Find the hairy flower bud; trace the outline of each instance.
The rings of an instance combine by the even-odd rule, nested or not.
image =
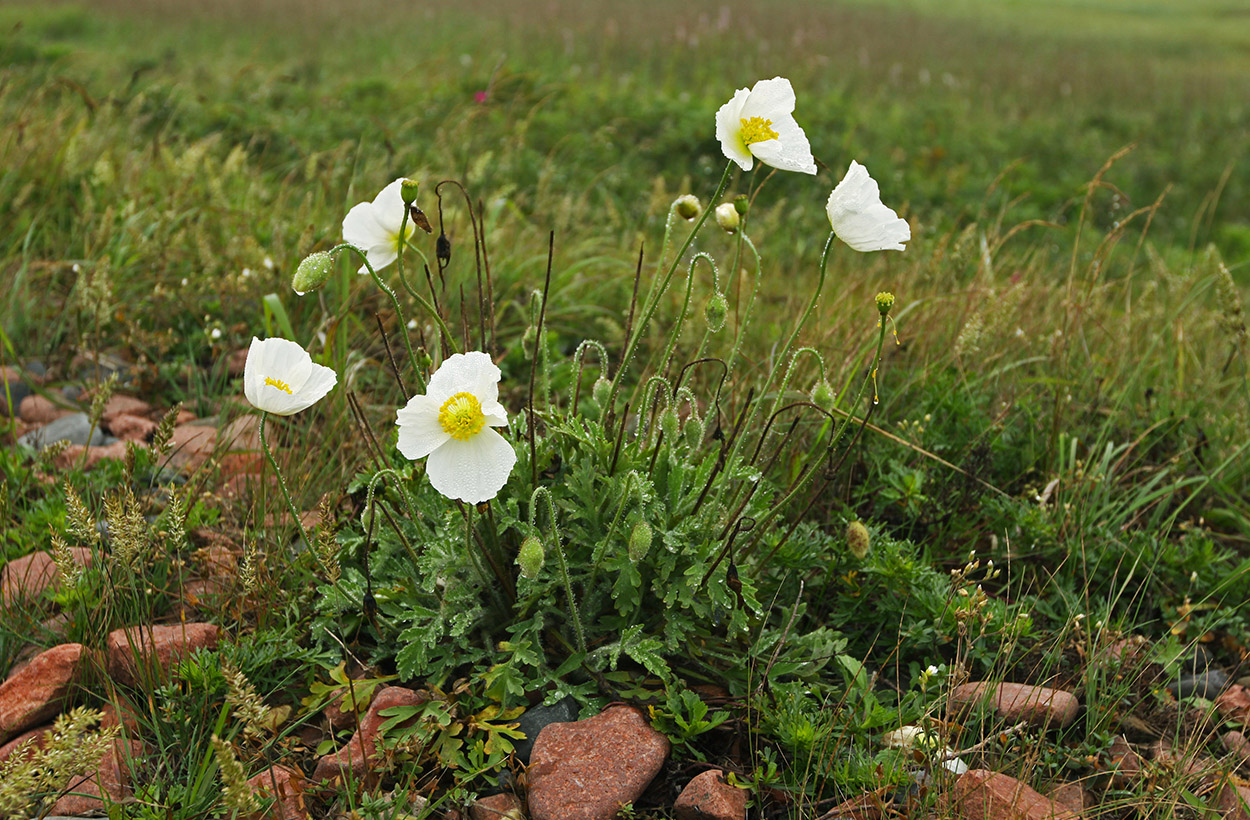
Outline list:
[[[723,203],[715,209],[715,217],[718,225],[729,234],[736,233],[740,225],[740,216],[733,203]]]
[[[701,444],[706,432],[705,424],[703,420],[692,415],[687,421],[682,431],[686,439],[688,447],[692,450],[697,449]]]
[[[528,579],[535,579],[541,571],[545,561],[545,549],[540,539],[530,534],[523,540],[519,548],[516,561],[522,576]]]
[[[811,402],[824,410],[830,411],[834,405],[836,398],[836,392],[829,383],[825,379],[821,379],[814,386],[811,393]]]
[[[611,393],[611,383],[608,379],[600,377],[593,385],[592,390],[592,397],[594,401],[600,408],[604,408],[609,400]]]
[[[716,333],[723,329],[728,311],[728,305],[726,297],[717,290],[709,297],[704,309],[704,316],[710,332]]]
[[[680,434],[680,420],[676,411],[670,408],[666,410],[661,414],[660,421],[660,427],[665,437],[670,441],[675,440]]]
[[[639,520],[630,533],[628,544],[628,556],[631,561],[636,564],[645,558],[651,547],[653,539],[653,532],[651,526],[644,520]]]
[[[299,265],[292,281],[292,288],[300,296],[324,286],[332,274],[333,260],[328,252],[316,252],[306,257]]]
[[[846,531],[846,537],[849,549],[856,558],[861,560],[866,557],[870,546],[870,535],[866,526],[861,521],[854,521],[848,524]]]
[[[405,205],[411,205],[415,200],[417,195],[420,182],[406,178],[402,178],[400,187],[401,197]]]
[[[702,211],[702,207],[698,198],[692,194],[685,194],[676,199],[674,205],[677,214],[682,218],[686,220],[692,220],[698,217]]]

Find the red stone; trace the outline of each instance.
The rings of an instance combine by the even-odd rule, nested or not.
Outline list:
[[[115,394],[109,399],[104,408],[101,419],[105,426],[109,427],[116,418],[124,415],[144,417],[151,413],[151,405],[144,401],[133,397]]]
[[[726,782],[723,772],[716,770],[707,770],[696,776],[686,786],[672,807],[677,820],[746,820],[747,792]]]
[[[237,575],[241,555],[241,551],[222,544],[213,544],[202,548],[194,553],[194,557],[202,570],[207,577],[228,579]]]
[[[314,783],[327,784],[337,779],[342,783],[353,782],[359,786],[369,779],[369,769],[381,751],[379,731],[380,727],[388,718],[379,714],[383,710],[399,706],[417,705],[428,700],[427,693],[400,687],[384,687],[377,692],[359,727],[347,744],[335,752],[324,756],[319,760],[311,779]]]
[[[80,464],[86,469],[91,469],[104,460],[124,460],[129,444],[143,445],[137,442],[118,441],[110,444],[98,446],[68,445],[58,457],[55,463],[64,470]]]
[[[115,726],[121,726],[123,736],[134,737],[139,734],[139,724],[138,713],[133,704],[119,696],[119,704],[107,703],[101,707],[102,717],[100,723],[100,729],[106,729]]]
[[[247,782],[257,796],[276,799],[273,805],[266,811],[256,812],[248,816],[248,820],[306,820],[308,813],[304,803],[304,779],[301,773],[285,766],[275,765],[250,778]]]
[[[136,740],[127,741],[120,739],[115,740],[110,750],[103,755],[95,773],[73,780],[66,788],[65,793],[51,806],[50,815],[77,816],[106,810],[106,797],[108,805],[126,800],[130,792],[129,786],[132,768],[142,759],[144,752],[143,744]]]
[[[524,820],[525,815],[520,799],[513,794],[506,792],[485,797],[474,802],[470,808],[470,820]]]
[[[1222,742],[1226,750],[1237,756],[1240,760],[1245,761],[1250,760],[1250,742],[1242,732],[1238,731],[1230,731],[1223,736]]]
[[[147,441],[158,426],[155,422],[143,416],[124,413],[116,416],[108,423],[109,431],[116,437],[123,440],[136,441]]]
[[[1217,793],[1214,803],[1217,810],[1221,812],[1223,820],[1250,820],[1250,785],[1242,785],[1229,782],[1224,784]]]
[[[228,374],[232,377],[242,376],[245,369],[249,348],[241,348],[229,354],[227,360],[227,368]]]
[[[49,551],[41,551],[9,561],[0,572],[0,604],[7,607],[19,601],[37,597],[48,589],[56,589],[60,582],[60,574]],[[81,566],[89,566],[92,560],[92,552],[86,548],[69,548],[75,562]]]
[[[1215,698],[1214,702],[1217,709],[1225,719],[1237,722],[1244,726],[1250,727],[1250,690],[1243,686],[1234,684]]]
[[[999,715],[1010,721],[1020,721],[1036,726],[1066,726],[1075,719],[1079,710],[1079,703],[1074,695],[1065,691],[1026,684],[976,682],[957,686],[949,696],[949,705],[957,712],[963,711],[987,699]]]
[[[1056,803],[1078,814],[1082,812],[1092,803],[1090,794],[1078,783],[1065,783],[1051,790],[1047,796]]]
[[[959,816],[965,820],[1079,820],[1080,814],[1070,810],[1040,794],[1025,784],[1009,776],[977,768],[960,776],[953,789],[953,806]]]
[[[176,468],[193,472],[203,465],[212,455],[217,439],[217,432],[215,427],[183,424],[175,427],[170,439],[169,463]]]
[[[532,820],[611,820],[622,806],[637,799],[661,768],[670,750],[669,740],[650,726],[641,712],[634,707],[617,705],[591,718],[574,722],[549,724],[540,731],[534,745],[527,773],[529,778],[529,804]]]
[[[237,417],[223,427],[218,436],[218,440],[222,449],[232,452],[259,451],[261,446],[259,436],[259,415],[252,413],[248,413]]]
[[[87,651],[82,644],[70,643],[53,647],[35,656],[31,662],[0,685],[0,743],[18,734],[48,721],[59,713],[77,675],[79,667]]]
[[[11,757],[29,741],[33,741],[23,752],[20,758],[14,759],[25,759],[30,757],[35,751],[43,748],[46,742],[52,727],[48,725],[29,730],[0,746],[0,766]]]
[[[1141,774],[1143,762],[1141,758],[1129,745],[1126,739],[1121,736],[1115,736],[1109,751],[1110,760],[1108,765],[1112,772],[1112,779],[1117,787],[1125,788],[1138,778]]]
[[[19,415],[23,422],[36,425],[45,425],[74,411],[60,407],[44,396],[33,394],[23,398],[19,406]]]
[[[161,674],[166,673],[172,665],[198,648],[212,648],[217,645],[221,628],[207,623],[186,623],[177,625],[127,627],[115,630],[107,636],[108,670],[116,681],[132,686],[152,672],[154,666]]]

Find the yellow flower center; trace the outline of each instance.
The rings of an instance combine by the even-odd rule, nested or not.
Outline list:
[[[480,401],[470,392],[461,392],[453,395],[444,402],[439,411],[438,421],[443,430],[455,439],[464,441],[481,431],[485,423],[485,417],[481,409]]]
[[[780,134],[771,128],[772,121],[762,117],[740,118],[741,126],[740,134],[744,145],[748,146],[755,143],[778,138]]]
[[[293,392],[289,384],[279,379],[272,377],[266,377],[263,384],[272,386],[292,396]]]

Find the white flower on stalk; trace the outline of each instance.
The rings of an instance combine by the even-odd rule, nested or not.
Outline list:
[[[244,376],[244,389],[246,397],[253,406],[265,412],[285,416],[300,412],[323,398],[337,384],[337,375],[333,369],[312,362],[311,357],[303,348],[294,342],[279,338],[260,339],[253,337],[245,363]]]
[[[370,202],[361,202],[351,208],[342,223],[344,241],[364,251],[369,264],[377,272],[396,260],[401,243],[416,230],[412,220],[407,221],[404,238],[399,235],[407,207],[402,200],[401,189],[404,180],[400,177],[388,185]],[[358,269],[358,274],[367,274],[368,268],[363,265]]]
[[[517,459],[513,446],[492,428],[507,426],[507,413],[498,400],[498,383],[502,373],[485,352],[470,352],[450,356],[430,378],[425,395],[413,397],[404,408],[397,410],[398,448],[405,457],[415,460],[428,456],[426,472],[433,487],[446,497],[476,504],[492,499],[505,484]]]
[[[847,173],[831,193],[826,208],[833,232],[852,249],[863,252],[882,250],[905,250],[904,242],[911,239],[909,224],[881,202],[878,184],[871,177],[864,166],[852,160]]]
[[[716,115],[716,134],[725,156],[746,171],[752,170],[755,158],[777,169],[815,174],[817,170],[807,137],[793,117],[796,99],[789,79],[776,77],[758,82],[750,89],[739,89],[730,100],[719,109]]]

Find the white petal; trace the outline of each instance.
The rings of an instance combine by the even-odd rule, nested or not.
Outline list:
[[[750,171],[754,163],[753,156],[743,143],[740,133],[741,129],[741,114],[743,106],[751,92],[747,89],[740,89],[716,113],[716,135],[721,144],[725,157],[736,163],[745,171]]]
[[[366,257],[376,273],[396,260],[398,256],[397,242],[392,240],[385,244],[377,245],[366,248]],[[358,270],[358,274],[368,274],[368,267],[362,264]]]
[[[438,422],[438,414],[441,404],[432,400],[427,396],[415,396],[402,408],[398,410],[396,423],[399,428],[397,447],[407,459],[416,460],[425,457],[451,439],[449,435]]]
[[[406,207],[402,198],[401,188],[403,179],[398,178],[381,190],[371,203],[374,219],[392,236],[397,236],[404,218]]]
[[[772,129],[778,133],[778,138],[763,141],[752,144],[749,149],[756,157],[769,166],[783,170],[815,175],[817,168],[806,134],[792,116],[786,115],[781,118],[773,120]]]
[[[259,348],[262,342],[257,337],[253,337],[245,360],[244,381],[244,389],[247,400],[254,406],[258,406],[260,392],[259,388],[263,383],[263,377],[259,373],[257,366],[260,357]]]
[[[388,231],[375,216],[374,209],[371,203],[361,202],[351,208],[342,223],[343,240],[363,250],[393,242],[396,231]]]
[[[312,370],[308,378],[297,392],[296,396],[303,404],[301,410],[321,400],[337,383],[337,374],[333,369],[316,363],[311,363]]]
[[[426,395],[440,404],[458,392],[470,392],[478,399],[486,415],[493,415],[503,411],[498,404],[498,383],[501,377],[501,371],[491,360],[488,354],[478,351],[449,356],[430,378]]]
[[[512,445],[491,428],[487,427],[466,441],[451,439],[431,453],[427,461],[427,474],[433,487],[446,497],[476,504],[492,499],[506,483],[517,457]]]
[[[792,115],[795,109],[796,102],[795,93],[789,80],[781,77],[775,77],[771,79],[758,81],[752,88],[739,116],[743,118],[761,117],[776,122]]]
[[[834,233],[852,249],[863,252],[882,250],[906,250],[903,244],[911,237],[909,224],[881,202],[878,186],[862,165],[853,160],[845,176],[831,194],[827,203],[827,213]]]
[[[284,415],[296,412],[312,403],[297,406],[299,401],[292,401],[309,379],[314,366],[308,353],[295,342],[278,338],[259,340],[254,337],[245,364],[244,382],[245,394],[253,405],[264,411]],[[290,389],[291,393],[266,382],[266,378],[281,381]]]

